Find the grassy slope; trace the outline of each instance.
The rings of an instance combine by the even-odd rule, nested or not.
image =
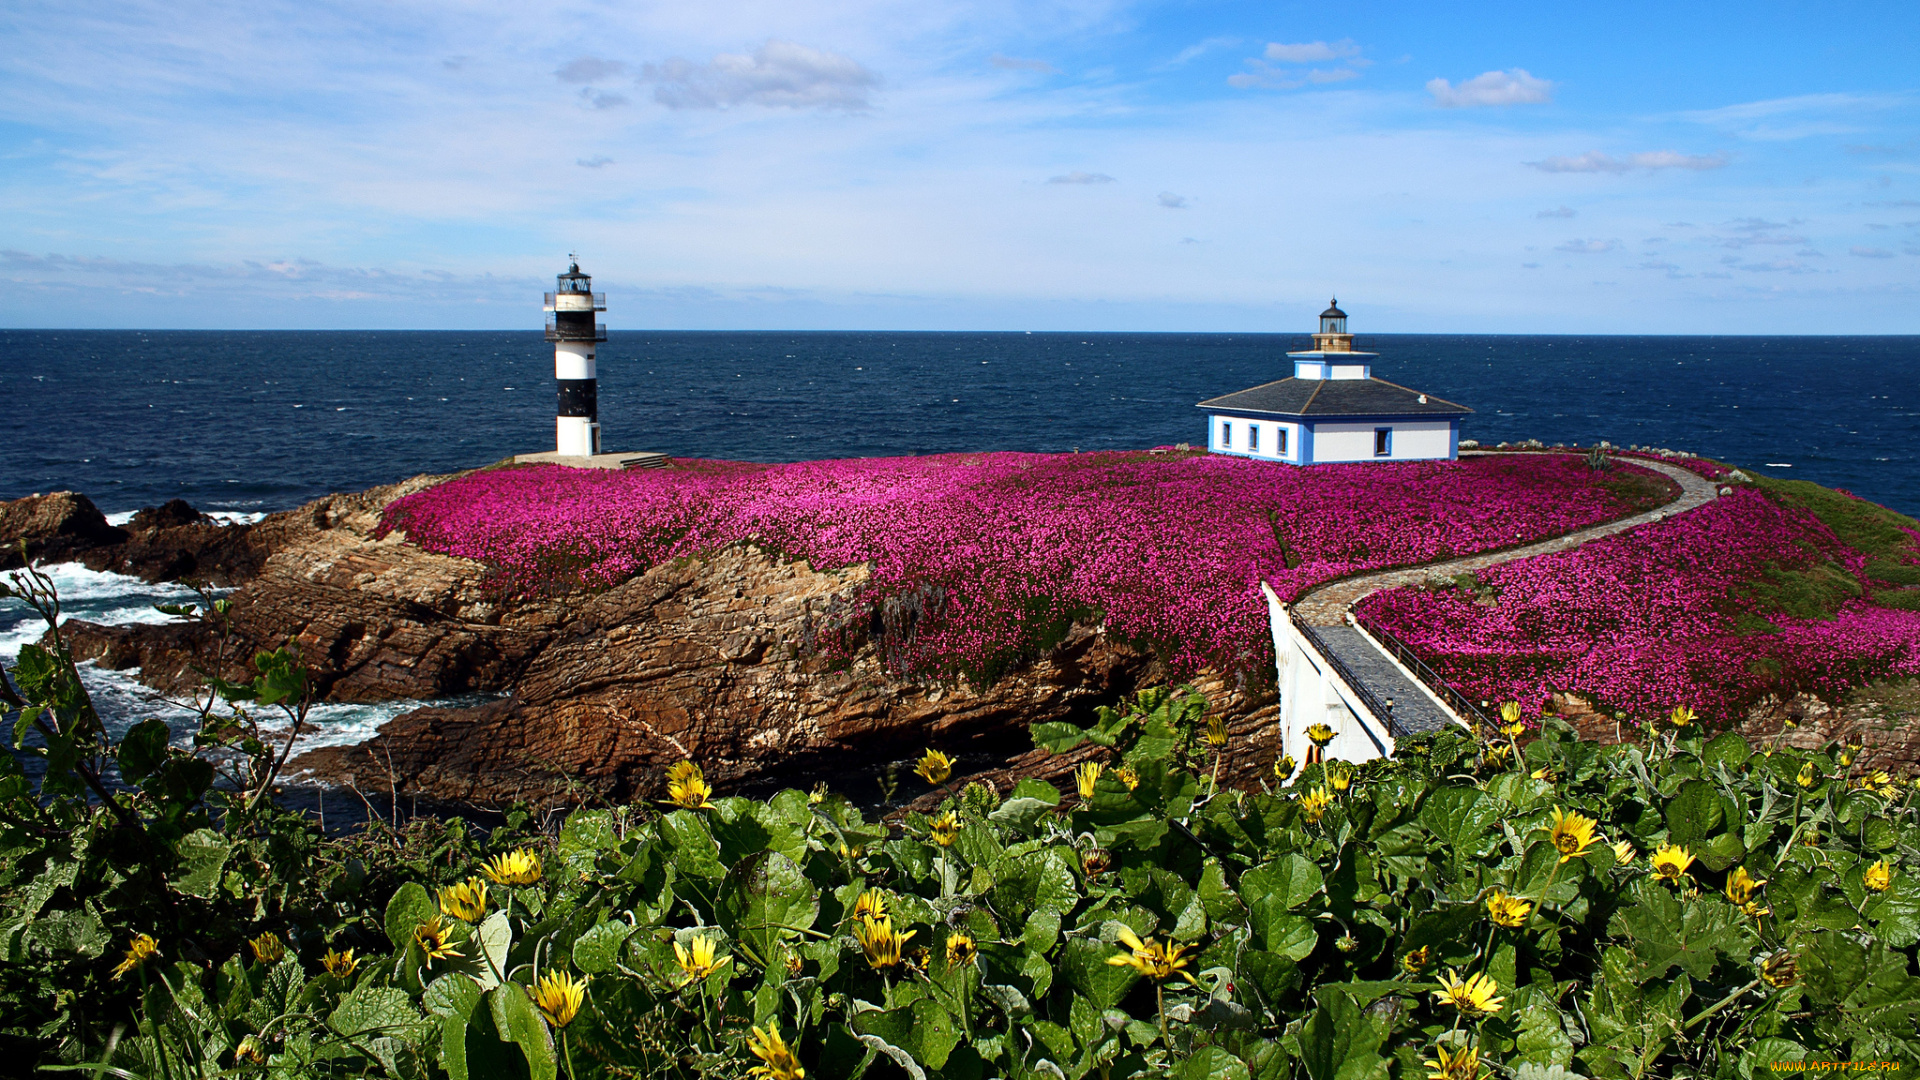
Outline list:
[[[1920,611],[1920,576],[1920,554],[1913,531],[1920,522],[1889,508],[1805,481],[1779,479],[1754,473],[1755,483],[1767,496],[1786,506],[1804,509],[1818,517],[1843,543],[1868,557],[1866,571],[1874,602],[1884,606]],[[1863,590],[1854,576],[1832,562],[1822,562],[1804,570],[1770,570],[1766,579],[1749,585],[1748,594],[1762,601],[1770,611],[1795,618],[1830,618],[1840,605],[1862,595]]]

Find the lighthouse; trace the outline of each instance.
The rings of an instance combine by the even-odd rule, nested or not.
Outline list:
[[[605,325],[596,321],[595,314],[605,310],[605,294],[592,292],[590,276],[581,272],[577,261],[570,260],[568,272],[558,275],[556,291],[545,294],[546,340],[554,343],[557,387],[556,452],[559,457],[590,457],[600,453],[601,437],[597,406],[596,344],[607,340]]]

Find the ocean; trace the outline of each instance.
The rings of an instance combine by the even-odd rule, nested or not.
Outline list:
[[[539,332],[256,332],[0,330],[0,500],[64,488],[85,493],[116,519],[177,496],[204,510],[248,518],[338,491],[482,465],[553,446],[552,350]],[[599,351],[600,411],[605,449],[764,462],[992,450],[1055,452],[1138,448],[1205,440],[1198,401],[1292,374],[1284,352],[1308,346],[1304,334],[613,332]],[[1920,337],[1619,337],[1361,334],[1357,346],[1378,353],[1374,374],[1477,410],[1463,422],[1462,438],[1672,447],[1835,487],[1920,515]],[[159,619],[151,605],[178,597],[175,589],[65,566],[54,571],[70,615],[108,624]],[[307,746],[356,743],[415,702],[320,707]],[[129,675],[88,669],[87,678],[113,731],[157,710],[174,717]],[[0,601],[0,664],[40,633],[16,601]]]

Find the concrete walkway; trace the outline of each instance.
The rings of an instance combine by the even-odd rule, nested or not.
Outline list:
[[[1315,627],[1343,627],[1348,611],[1367,595],[1381,590],[1417,584],[1435,578],[1442,579],[1511,561],[1567,550],[1702,506],[1717,497],[1717,485],[1694,472],[1675,465],[1638,458],[1617,460],[1660,472],[1680,484],[1682,495],[1655,510],[1526,545],[1415,567],[1377,571],[1325,584],[1303,594],[1292,606],[1304,622]],[[1472,451],[1463,451],[1462,456],[1477,455]]]
[[[1429,691],[1414,682],[1407,669],[1347,620],[1352,607],[1371,593],[1480,570],[1506,562],[1564,551],[1702,506],[1717,497],[1718,485],[1687,469],[1662,462],[1635,458],[1628,461],[1673,478],[1681,487],[1681,496],[1654,510],[1528,545],[1421,566],[1380,571],[1332,582],[1308,591],[1291,608],[1309,628],[1324,650],[1335,655],[1377,701],[1393,701],[1392,718],[1384,718],[1397,736],[1450,727],[1455,721],[1435,703]]]

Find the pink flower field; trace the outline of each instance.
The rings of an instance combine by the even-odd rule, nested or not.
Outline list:
[[[1356,616],[1401,638],[1461,692],[1478,701],[1517,701],[1538,716],[1553,691],[1571,691],[1638,721],[1685,703],[1705,717],[1728,722],[1768,695],[1810,691],[1831,700],[1874,676],[1920,674],[1920,612],[1876,605],[1865,555],[1846,544],[1815,515],[1745,487],[1702,508],[1564,553],[1504,564],[1479,574],[1479,587],[1407,588],[1375,594],[1358,605]],[[1827,609],[1805,618],[1790,613],[1810,606]],[[1900,557],[1917,562],[1910,546]]]
[[[523,596],[557,586],[609,586],[662,561],[748,541],[822,568],[871,564],[871,582],[861,617],[877,611],[896,638],[886,656],[899,671],[989,673],[1043,645],[1048,632],[1075,617],[1100,616],[1112,632],[1159,647],[1177,669],[1251,670],[1272,661],[1259,580],[1286,596],[1359,570],[1424,562],[1546,538],[1663,503],[1675,489],[1666,478],[1625,465],[1595,475],[1575,456],[1546,455],[1298,468],[1205,454],[1102,453],[1067,455],[988,453],[767,465],[682,460],[672,469],[623,472],[521,466],[471,474],[394,502],[383,523],[428,550],[481,560],[497,567],[504,590]],[[858,632],[836,642],[830,626],[822,641],[828,648],[857,646]]]

